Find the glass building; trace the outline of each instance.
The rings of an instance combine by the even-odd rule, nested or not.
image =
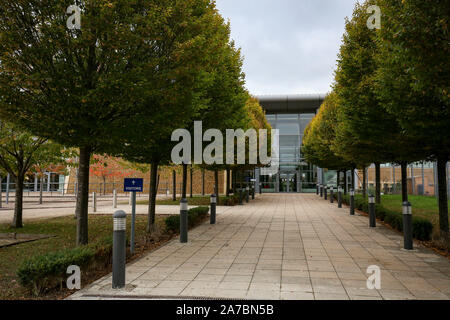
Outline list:
[[[259,96],[258,98],[262,107],[266,112],[266,116],[273,129],[279,129],[279,142],[275,147],[279,155],[279,168],[276,172],[268,168],[256,169],[255,175],[257,188],[261,184],[262,192],[272,192],[276,193],[281,192],[292,193],[297,192],[302,193],[315,192],[316,188],[316,183],[322,179],[323,175],[320,169],[306,162],[302,154],[301,147],[304,130],[311,121],[322,103],[324,99],[325,95],[290,95],[288,96]]]

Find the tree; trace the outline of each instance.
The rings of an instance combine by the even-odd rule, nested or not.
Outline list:
[[[102,178],[103,182],[103,193],[106,194],[106,178],[112,178],[117,177],[122,178],[126,177],[130,175],[130,173],[123,170],[125,168],[117,160],[111,157],[106,156],[102,155],[93,155],[93,162],[90,167],[90,173],[98,177]]]
[[[302,153],[307,161],[322,168],[326,168],[339,171],[344,171],[355,166],[356,165],[335,154],[331,148],[336,135],[336,130],[337,124],[336,120],[338,111],[337,97],[336,93],[332,92],[326,96],[317,114],[306,128],[302,142]]]
[[[137,77],[144,80],[142,84],[138,89],[139,97],[134,107],[134,111],[128,120],[134,123],[134,127],[127,131],[120,143],[124,147],[117,152],[110,152],[133,162],[151,164],[148,222],[147,231],[151,232],[154,229],[157,175],[158,166],[171,164],[171,152],[175,143],[171,141],[172,133],[177,129],[191,127],[194,120],[204,115],[208,100],[206,92],[212,81],[214,69],[221,63],[219,58],[223,48],[229,41],[226,25],[212,2],[204,0],[192,0],[186,1],[168,0],[154,5],[159,15],[165,19],[154,22],[150,36],[155,42],[154,55],[150,63],[146,62],[141,64]],[[187,163],[183,163],[183,197],[186,196]]]
[[[57,144],[52,142],[45,138],[38,138],[25,131],[18,129],[12,125],[2,121],[0,124],[0,166],[15,179],[15,199],[14,216],[11,227],[16,228],[23,228],[22,220],[23,210],[23,192],[25,176],[36,164],[47,166],[53,163],[60,163],[64,161],[62,147]]]
[[[405,134],[416,139],[419,143],[417,147],[423,150],[428,158],[437,160],[438,172],[439,224],[441,233],[448,236],[449,231],[446,177],[446,164],[450,156],[450,117],[449,94],[448,90],[450,62],[448,58],[449,47],[448,34],[448,13],[450,9],[450,2],[442,0],[428,1],[409,0],[405,1],[379,0],[378,4],[383,14],[383,27],[379,30],[380,46],[380,57],[378,61],[378,93],[385,106],[385,110],[395,116]]]
[[[143,99],[148,99],[147,106],[152,105],[151,96],[162,96],[168,101],[167,105],[156,104],[156,108],[164,108],[173,103],[173,97],[158,89],[166,87],[178,87],[183,93],[191,88],[184,89],[174,81],[197,74],[198,65],[184,64],[185,71],[182,76],[169,72],[164,66],[172,64],[176,65],[189,58],[198,62],[203,51],[197,52],[206,41],[199,35],[206,26],[200,22],[192,23],[210,3],[206,0],[168,1],[122,0],[93,0],[77,1],[82,13],[82,28],[71,30],[66,28],[68,1],[27,1],[5,0],[0,3],[0,76],[1,116],[29,129],[34,135],[52,139],[66,146],[79,148],[78,193],[76,209],[77,215],[77,245],[88,244],[88,192],[90,159],[93,153],[117,152],[122,148],[121,137],[128,130],[142,134],[141,128],[131,128],[142,123],[132,121],[142,110],[136,108]],[[152,94],[146,91],[158,70],[166,72]],[[176,122],[184,114],[176,109],[172,121]],[[166,56],[167,51],[173,50],[176,45],[176,55]],[[179,72],[181,68],[172,68],[171,71]],[[167,43],[166,38],[174,40]],[[179,17],[191,17],[184,20]]]
[[[386,112],[376,93],[377,87],[376,77],[377,67],[377,57],[379,53],[377,41],[377,33],[366,26],[369,15],[366,11],[372,2],[367,1],[362,4],[356,3],[352,19],[346,21],[345,32],[342,45],[340,49],[334,87],[339,99],[339,109],[338,118],[339,124],[335,140],[332,147],[335,153],[358,164],[364,170],[363,179],[363,189],[365,195],[366,183],[366,172],[365,167],[375,162],[376,172],[376,202],[381,202],[380,163],[389,162],[399,162],[406,170],[407,163],[422,158],[418,154],[413,140],[403,133],[395,115]],[[406,175],[402,175],[404,201],[407,197]]]

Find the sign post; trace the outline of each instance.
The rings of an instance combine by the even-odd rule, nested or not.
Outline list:
[[[143,179],[141,178],[125,178],[124,181],[124,192],[131,192],[132,217],[131,224],[131,231],[130,248],[130,252],[133,256],[134,253],[135,241],[135,227],[136,205],[136,192],[143,192]]]

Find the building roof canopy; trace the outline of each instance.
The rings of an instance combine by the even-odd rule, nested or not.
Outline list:
[[[261,105],[267,114],[284,114],[307,113],[316,113],[317,109],[319,109],[325,98],[325,94],[309,94],[305,95],[261,95],[257,97]]]

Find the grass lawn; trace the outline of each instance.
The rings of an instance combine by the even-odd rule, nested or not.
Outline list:
[[[76,241],[76,220],[71,216],[39,220],[24,223],[24,228],[20,229],[11,229],[8,224],[0,224],[0,233],[8,233],[47,234],[56,236],[56,237],[0,248],[0,299],[27,299],[32,298],[26,290],[21,287],[16,276],[16,270],[22,261],[33,256],[53,251],[57,251],[66,248],[74,248]],[[89,217],[89,242],[93,243],[112,235],[113,231],[113,219],[111,215],[93,215]],[[146,227],[147,217],[138,215],[136,218],[136,252],[138,254],[145,250],[145,245],[147,241]],[[164,221],[165,217],[157,216],[156,221],[157,229],[164,229],[165,225]],[[130,233],[131,218],[127,218],[127,232]],[[60,296],[57,295],[49,298],[57,298]],[[88,284],[82,280],[82,285]]]
[[[439,213],[437,199],[434,197],[426,196],[408,195],[408,200],[412,206],[412,211],[413,215],[419,216],[427,219],[431,221],[435,227],[439,225]],[[395,211],[402,212],[402,195],[382,195],[382,205],[386,208]],[[450,200],[449,205],[450,207]]]
[[[187,197],[188,203],[190,205],[206,206],[210,205],[210,195],[206,196],[194,196],[193,198]],[[178,197],[176,201],[173,201],[171,197],[167,199],[160,199],[156,201],[157,206],[158,205],[179,205],[181,199],[179,198]],[[222,204],[226,201],[227,197],[225,196],[220,196],[218,204]],[[148,205],[148,200],[144,200],[140,201],[137,201],[137,204],[142,205]]]

